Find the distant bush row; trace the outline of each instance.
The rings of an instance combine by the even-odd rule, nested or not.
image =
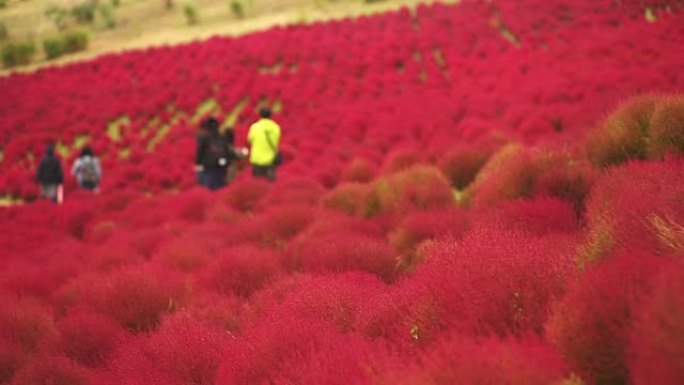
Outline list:
[[[83,51],[87,48],[89,40],[88,32],[75,30],[62,33],[54,37],[45,38],[42,43],[45,54],[47,59],[53,59],[66,54]],[[2,47],[0,54],[5,68],[9,68],[29,64],[37,52],[36,43],[32,40],[27,40],[20,42],[11,42]]]
[[[91,25],[95,23],[98,12],[103,24],[104,28],[113,28],[116,24],[113,14],[112,7],[117,7],[121,4],[119,0],[112,0],[111,5],[92,0],[78,4],[69,9],[63,7],[59,5],[51,5],[46,9],[44,13],[47,18],[54,23],[57,29],[61,31],[69,27],[70,24]]]

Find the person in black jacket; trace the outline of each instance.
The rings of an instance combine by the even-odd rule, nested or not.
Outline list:
[[[202,130],[197,138],[197,144],[195,162],[195,170],[197,171],[199,183],[211,190],[220,189],[226,185],[226,174],[229,164],[238,157],[226,139],[219,132],[219,122],[214,118],[207,118],[201,124]]]
[[[59,193],[62,188],[63,180],[63,171],[61,163],[54,153],[54,146],[50,143],[46,148],[46,152],[45,156],[41,161],[36,176],[36,182],[41,185],[40,196],[43,198],[58,202]]]

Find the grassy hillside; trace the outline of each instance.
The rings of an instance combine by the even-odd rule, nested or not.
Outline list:
[[[75,28],[88,31],[91,39],[88,49],[84,52],[64,56],[47,62],[44,53],[38,52],[32,65],[21,67],[22,71],[34,69],[52,63],[63,63],[91,58],[100,54],[144,47],[178,43],[207,38],[214,35],[239,35],[269,28],[273,26],[305,23],[371,14],[432,1],[418,0],[202,0],[172,0],[173,7],[168,8],[166,0],[95,0],[97,4],[93,23],[76,23],[71,16],[64,16],[66,30]],[[8,35],[5,39],[0,39],[0,45],[27,39],[36,40],[40,52],[40,41],[59,33],[57,25],[47,13],[50,8],[57,6],[69,13],[77,5],[89,4],[91,0],[6,0],[5,8],[0,8],[0,23],[5,25]],[[197,23],[190,26],[184,9],[190,4],[196,11]],[[110,28],[101,11],[103,7],[108,8],[116,25]],[[8,69],[2,68],[0,73],[7,73]]]

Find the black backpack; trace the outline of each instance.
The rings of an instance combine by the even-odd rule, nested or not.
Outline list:
[[[203,166],[211,168],[220,167],[227,167],[230,160],[230,153],[228,144],[226,140],[219,136],[207,138],[205,150],[203,158]]]

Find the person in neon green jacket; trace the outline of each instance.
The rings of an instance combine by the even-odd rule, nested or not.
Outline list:
[[[272,113],[270,109],[263,107],[260,111],[260,119],[251,125],[248,132],[247,139],[250,146],[249,160],[252,167],[252,175],[256,177],[261,177],[271,181],[275,180],[276,171],[280,158],[278,151],[281,135],[281,128],[275,121],[271,119]]]

